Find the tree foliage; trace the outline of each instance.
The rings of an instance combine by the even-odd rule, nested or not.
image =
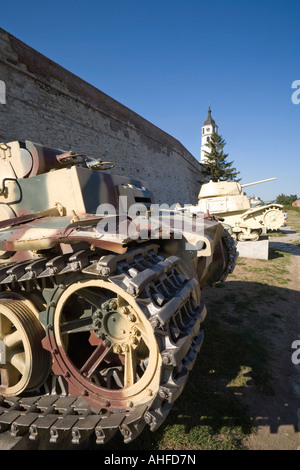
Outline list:
[[[233,161],[229,162],[227,160],[228,154],[224,153],[223,149],[226,144],[225,140],[215,132],[211,136],[210,140],[206,144],[209,150],[204,152],[206,159],[203,165],[211,174],[213,181],[239,181],[241,180],[236,178],[240,172],[235,169],[232,165]]]
[[[290,196],[283,194],[279,194],[276,199],[276,203],[284,205],[292,205],[292,203],[298,199],[297,195],[288,195]]]

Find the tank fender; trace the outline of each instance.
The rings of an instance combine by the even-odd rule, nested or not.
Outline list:
[[[253,208],[250,210],[241,215],[242,220],[243,219],[247,218],[248,214],[252,216],[257,214],[261,212],[262,213],[267,209],[275,208],[280,209],[284,208],[283,207],[282,205],[278,204],[268,204],[270,205],[266,205],[255,208]]]

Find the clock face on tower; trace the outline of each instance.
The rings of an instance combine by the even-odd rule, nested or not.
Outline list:
[[[206,128],[206,131],[209,132],[210,130],[210,128]]]

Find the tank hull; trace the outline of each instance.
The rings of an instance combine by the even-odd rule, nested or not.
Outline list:
[[[25,435],[37,443],[46,434],[52,444],[68,437],[72,443],[80,443],[93,435],[98,444],[105,444],[119,430],[127,443],[138,437],[147,424],[153,432],[165,420],[173,404],[185,387],[203,341],[202,323],[206,315],[206,308],[201,299],[201,290],[207,286],[224,281],[234,268],[237,255],[234,241],[220,223],[203,218],[201,222],[180,212],[163,210],[162,214],[150,211],[154,202],[153,195],[144,182],[101,171],[103,164],[80,158],[78,162],[73,153],[47,148],[28,142],[16,143],[7,144],[2,158],[6,175],[2,172],[2,188],[0,197],[0,429],[9,429],[14,436]],[[22,165],[20,160],[25,154],[26,158]],[[16,166],[18,175],[11,170]]]
[[[215,202],[214,202],[213,206],[207,201],[200,201],[200,204],[198,205],[199,211],[209,211],[209,213],[221,218],[223,223],[231,227],[234,236],[241,241],[248,240],[258,240],[260,235],[265,231],[269,230],[271,231],[280,229],[284,224],[284,217],[281,204],[272,204],[261,206],[257,208],[233,211],[231,212],[226,212],[222,210],[217,210]]]

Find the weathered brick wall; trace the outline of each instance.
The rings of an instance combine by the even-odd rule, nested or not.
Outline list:
[[[14,140],[29,140],[46,145],[82,153],[105,160],[114,161],[115,167],[112,172],[146,181],[153,192],[157,203],[196,203],[201,183],[209,180],[201,165],[187,150],[181,143],[132,111],[31,48],[0,28],[0,81],[5,82],[5,104],[0,100],[0,142],[8,142]]]

